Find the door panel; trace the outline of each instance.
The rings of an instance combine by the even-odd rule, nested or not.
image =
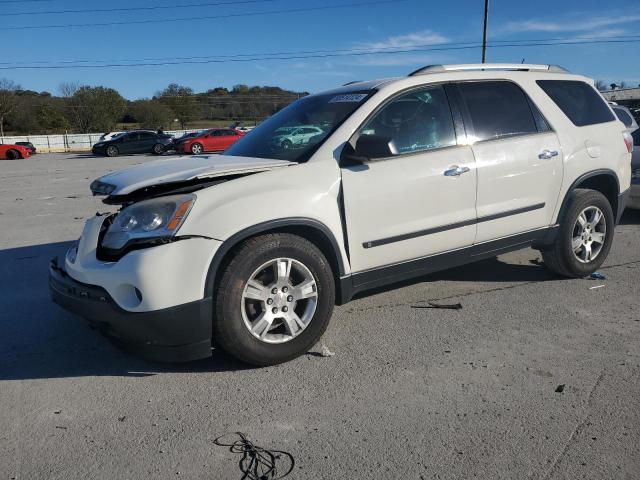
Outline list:
[[[552,132],[536,134],[487,142],[481,142],[473,145],[478,178],[477,208],[478,218],[477,243],[548,226],[551,222],[562,180],[562,151],[556,134]]]
[[[352,270],[356,272],[430,255],[471,245],[474,241],[476,229],[475,220],[476,175],[473,154],[469,146],[459,146],[413,154],[342,169],[342,177],[347,229]],[[469,171],[459,176],[445,176],[444,172],[453,166],[468,167]]]

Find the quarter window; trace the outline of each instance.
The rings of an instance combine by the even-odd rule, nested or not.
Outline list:
[[[576,126],[584,126],[602,123],[609,122],[615,119],[612,113],[601,96],[597,93],[593,87],[582,81],[558,80],[538,80],[537,83],[572,122]]]
[[[399,153],[411,153],[455,145],[456,139],[452,116],[447,98],[442,86],[434,86],[404,94],[392,100],[371,118],[361,130],[361,135],[376,135],[390,138],[394,143]]]
[[[458,84],[459,89],[467,108],[474,133],[475,141],[490,140],[513,136],[537,133],[538,128],[527,97],[519,86],[511,82],[505,81],[488,81],[486,82],[467,82]],[[539,121],[544,122],[543,118]]]

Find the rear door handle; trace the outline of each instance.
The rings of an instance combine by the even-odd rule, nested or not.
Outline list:
[[[558,155],[558,151],[554,151],[546,150],[546,149],[542,151],[538,156],[539,159],[549,159]]]
[[[456,165],[452,165],[449,169],[445,170],[443,174],[448,177],[459,176],[464,173],[468,172],[470,170],[469,167],[464,167],[466,166],[461,167]]]

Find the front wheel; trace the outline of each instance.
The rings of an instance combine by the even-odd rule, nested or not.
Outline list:
[[[222,275],[216,295],[216,309],[213,327],[216,345],[242,361],[259,366],[278,364],[292,359],[308,351],[320,338],[328,326],[335,300],[335,284],[330,264],[320,250],[308,240],[293,234],[278,233],[258,236],[248,240],[238,247]]]
[[[153,146],[152,153],[156,155],[160,155],[165,152],[165,147],[161,144],[158,143]]]
[[[108,146],[106,150],[106,155],[109,157],[114,157],[118,156],[119,152],[118,148],[112,145],[113,146]]]
[[[192,154],[197,155],[202,153],[203,152],[203,148],[201,144],[197,143],[195,143],[191,145],[190,149]]]
[[[15,150],[8,150],[6,153],[6,158],[9,160],[15,160],[21,158],[21,156],[19,152]]]
[[[559,275],[572,278],[584,277],[596,271],[604,262],[612,245],[614,230],[614,221],[612,208],[606,197],[598,191],[583,189],[577,189],[572,192],[560,224],[558,235],[553,245],[548,249],[542,251],[543,261],[548,268]]]

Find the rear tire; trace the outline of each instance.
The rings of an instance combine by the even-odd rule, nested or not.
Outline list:
[[[285,233],[259,235],[244,242],[235,250],[231,260],[223,271],[216,294],[216,308],[213,323],[213,336],[216,346],[244,362],[258,366],[266,366],[285,362],[307,352],[320,338],[328,326],[335,301],[335,283],[330,264],[322,253],[314,244],[299,236]]]
[[[576,189],[569,194],[568,203],[560,223],[558,235],[555,241],[551,247],[542,251],[543,260],[547,268],[562,276],[572,278],[579,278],[587,276],[596,271],[606,259],[612,244],[614,233],[614,218],[612,208],[606,197],[601,192],[585,189]]]
[[[107,147],[106,152],[105,152],[108,157],[115,157],[119,155],[119,151],[117,147],[112,145]]]

